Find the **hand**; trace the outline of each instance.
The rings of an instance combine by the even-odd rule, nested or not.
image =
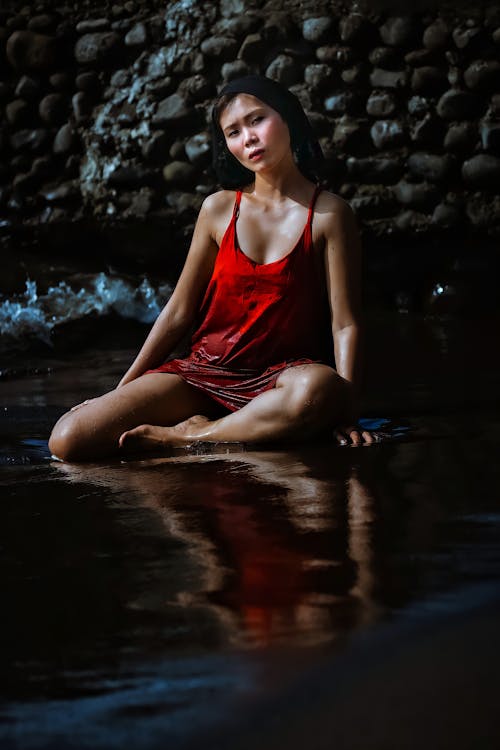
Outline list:
[[[367,430],[362,428],[357,425],[352,424],[350,425],[338,427],[335,433],[335,437],[339,445],[347,445],[360,446],[364,444],[368,445],[381,440],[381,438],[377,432]]]

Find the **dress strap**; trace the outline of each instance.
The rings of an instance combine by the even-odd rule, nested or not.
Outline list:
[[[239,213],[239,209],[241,200],[242,193],[241,189],[237,191],[233,210],[233,219],[238,217]]]
[[[322,187],[316,184],[315,190],[313,194],[309,208],[307,223],[307,227],[310,229],[311,228],[314,209],[316,201],[318,196],[322,191]]]

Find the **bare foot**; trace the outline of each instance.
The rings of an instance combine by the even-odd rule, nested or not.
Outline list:
[[[123,433],[119,439],[119,447],[126,451],[158,451],[169,446],[187,446],[200,439],[196,431],[207,425],[210,421],[206,416],[196,415],[176,425],[170,427],[147,425],[142,425]]]

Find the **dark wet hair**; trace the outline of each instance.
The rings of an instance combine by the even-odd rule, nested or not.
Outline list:
[[[230,189],[241,188],[254,180],[254,173],[243,166],[229,151],[219,121],[226,106],[239,94],[251,94],[278,112],[289,128],[292,153],[299,169],[305,177],[314,182],[318,181],[317,171],[324,158],[320,145],[298,98],[282,85],[264,76],[250,75],[232,80],[222,90],[212,109],[212,132],[213,166],[220,184],[223,188]]]

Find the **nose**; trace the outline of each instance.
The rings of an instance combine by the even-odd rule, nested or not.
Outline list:
[[[255,142],[256,138],[255,133],[254,133],[252,128],[251,128],[246,127],[244,131],[244,141],[246,146],[248,146]]]

